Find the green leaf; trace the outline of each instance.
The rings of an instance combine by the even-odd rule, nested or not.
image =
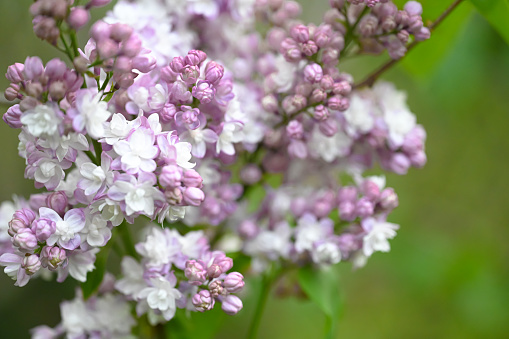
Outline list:
[[[485,17],[488,22],[498,31],[505,41],[509,44],[509,0],[470,0],[481,14]]]
[[[89,298],[89,297],[96,292],[102,282],[104,277],[107,259],[109,250],[109,246],[105,247],[97,254],[95,264],[95,269],[88,273],[86,282],[82,283],[81,287],[83,294],[85,300]]]
[[[326,338],[333,338],[336,331],[336,324],[342,305],[338,272],[335,267],[331,267],[319,269],[314,269],[310,267],[299,269],[298,275],[298,279],[301,287],[306,294],[320,309],[326,316]]]

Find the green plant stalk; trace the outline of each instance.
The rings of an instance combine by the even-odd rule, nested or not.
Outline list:
[[[273,280],[270,276],[264,275],[263,277],[260,295],[251,324],[249,330],[247,338],[250,339],[256,339],[264,309],[267,301],[270,294],[271,289]]]

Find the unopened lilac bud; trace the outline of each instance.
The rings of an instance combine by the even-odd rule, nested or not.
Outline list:
[[[33,109],[40,104],[38,100],[35,98],[27,96],[25,96],[21,101],[19,104],[19,107],[22,112],[25,112],[31,109]]]
[[[212,264],[207,270],[207,273],[208,277],[213,278],[211,279],[219,277],[223,272],[221,270],[220,266],[216,264]]]
[[[237,230],[239,235],[244,239],[251,239],[255,237],[259,232],[259,229],[255,222],[251,220],[244,220],[239,225]]]
[[[169,67],[171,66],[167,66],[160,69],[160,76],[161,80],[162,80],[169,83],[176,81],[179,75],[180,74],[175,72]]]
[[[328,45],[332,48],[336,50],[341,51],[344,49],[345,45],[345,41],[343,35],[339,34],[333,34],[333,35]]]
[[[303,96],[306,97],[310,95],[314,87],[313,86],[313,85],[307,82],[302,82],[297,85],[295,89],[295,94],[298,94]]]
[[[42,16],[39,16],[33,19],[33,29],[36,36],[41,39],[45,40],[54,45],[56,45],[60,32],[59,28],[57,26],[56,22],[54,18]]]
[[[349,105],[349,100],[338,95],[329,98],[329,99],[327,104],[330,109],[335,110],[344,111],[348,109]]]
[[[44,70],[44,67],[42,61],[39,57],[27,57],[25,61],[24,66],[23,73],[25,80],[32,80],[36,79],[43,74]]]
[[[275,11],[277,10],[283,5],[284,1],[285,0],[267,0],[267,4],[271,10]]]
[[[321,133],[328,137],[332,137],[336,134],[338,130],[338,126],[336,120],[332,119],[325,119],[327,120],[320,121],[318,126]]]
[[[402,153],[394,153],[391,158],[389,165],[391,170],[397,174],[403,175],[406,174],[411,164],[409,158]]]
[[[180,186],[182,178],[182,173],[180,169],[175,165],[167,165],[162,168],[162,171],[160,176],[159,177],[159,181],[161,185],[162,186],[166,188],[169,187],[175,187]]]
[[[380,195],[380,199],[379,203],[382,208],[386,210],[392,210],[398,206],[399,204],[398,197],[393,188],[387,188],[382,191]]]
[[[361,185],[364,196],[371,201],[377,201],[380,195],[380,189],[378,185],[374,182],[370,180],[365,180]]]
[[[234,295],[227,295],[222,301],[222,309],[226,314],[230,315],[234,315],[238,313],[243,307],[243,305],[241,299]]]
[[[5,75],[7,79],[11,82],[16,83],[18,83],[24,80],[23,69],[24,71],[24,65],[20,63],[16,63],[8,67],[7,72]]]
[[[298,121],[297,120],[293,120],[287,125],[286,130],[287,134],[289,138],[294,139],[302,139],[304,131],[302,124]]]
[[[186,65],[186,64],[184,60],[181,56],[176,56],[178,57],[174,57],[170,63],[169,66],[174,73],[181,73]]]
[[[110,38],[111,29],[111,25],[103,21],[98,21],[91,27],[90,32],[90,36],[97,42]]]
[[[233,267],[233,260],[225,255],[224,253],[220,252],[219,254],[215,256],[213,263],[219,265],[222,272],[225,273]]]
[[[207,55],[203,51],[197,50],[190,50],[184,59],[185,64],[188,65],[193,66],[197,66],[207,59]]]
[[[105,59],[111,58],[117,55],[119,51],[119,48],[118,43],[110,39],[101,39],[97,44],[97,50],[100,57],[100,58]]]
[[[278,101],[275,95],[271,94],[269,94],[262,98],[262,106],[265,111],[270,112],[276,112],[278,109],[279,108]]]
[[[210,292],[213,297],[217,297],[224,294],[224,288],[221,281],[217,280],[211,282],[208,287]]]
[[[307,98],[301,95],[297,94],[295,95],[290,95],[286,97],[285,98],[282,103],[283,108],[288,114],[292,114],[297,112],[301,110],[306,107],[307,103]]]
[[[209,62],[206,67],[205,77],[206,78],[204,79],[212,84],[214,84],[220,81],[224,75],[224,67],[214,62]]]
[[[359,24],[359,31],[362,36],[367,37],[373,36],[376,32],[378,27],[378,18],[373,15],[369,14],[364,16],[361,20]]]
[[[352,202],[356,201],[358,193],[356,187],[352,186],[345,186],[339,189],[337,197],[339,202],[349,201]]]
[[[320,103],[324,102],[327,98],[328,94],[321,88],[315,88],[312,93],[311,96],[310,101],[313,103]]]
[[[227,291],[231,293],[233,293],[240,292],[244,286],[244,276],[238,272],[233,272],[228,274],[224,280],[223,284]]]
[[[417,33],[414,33],[415,39],[418,41],[423,41],[429,39],[431,34],[430,30],[426,27],[422,27]]]
[[[9,226],[8,230],[8,234],[12,237],[16,234],[21,230],[30,226],[26,224],[21,220],[17,218],[13,218],[8,224]]]
[[[203,263],[199,261],[193,260],[188,260],[185,264],[185,270],[184,268],[185,277],[190,281],[188,282],[192,285],[198,286],[202,284],[207,280],[206,275],[207,272]]]
[[[142,47],[142,43],[140,39],[136,34],[132,34],[128,39],[121,44],[121,50],[123,54],[129,57],[134,57],[140,53]]]
[[[192,91],[192,95],[199,100],[202,104],[206,104],[211,102],[214,98],[215,94],[215,88],[212,87],[208,82],[200,80],[193,88]]]
[[[37,254],[31,254],[33,255],[25,256],[23,259],[21,266],[26,272],[28,275],[32,275],[36,273],[41,267],[41,262]]]
[[[41,252],[41,262],[43,267],[46,267],[51,270],[55,270],[59,267],[65,265],[67,258],[65,250],[55,246],[56,247],[45,246]]]
[[[184,82],[188,85],[195,84],[200,74],[200,72],[197,66],[185,66],[181,73],[181,77]]]
[[[28,227],[35,220],[37,216],[36,215],[33,211],[27,208],[23,208],[19,210],[17,210],[12,217],[20,220]]]
[[[90,19],[90,14],[88,10],[87,11],[84,7],[78,6],[80,7],[75,7],[71,8],[71,10],[68,17],[67,16],[67,21],[70,27],[76,30],[77,30],[85,26]]]
[[[298,42],[304,43],[308,41],[309,39],[309,29],[304,25],[300,24],[295,26],[291,28],[290,32],[290,36],[295,40]]]
[[[160,114],[160,116],[161,122],[166,123],[168,123],[174,120],[175,114],[177,113],[177,109],[176,106],[170,103],[167,103],[163,108]]]
[[[88,6],[93,7],[102,7],[107,5],[112,1],[110,0],[91,0],[88,4]]]
[[[5,100],[12,101],[20,97],[19,86],[15,84],[11,84],[11,86],[6,89],[4,93]]]
[[[302,10],[300,4],[294,1],[285,1],[282,8],[287,15],[291,18],[295,18],[299,16],[301,14]]]
[[[184,171],[184,176],[182,180],[183,184],[188,187],[192,187],[201,188],[202,186],[203,180],[200,174],[196,171],[192,169],[191,169]]]
[[[20,120],[22,113],[20,109],[18,104],[17,104],[10,107],[3,116],[3,120],[9,127],[14,128],[21,128],[23,125]]]
[[[374,204],[366,197],[362,197],[364,198],[359,199],[356,204],[356,213],[359,217],[364,218],[371,216],[374,212]]]
[[[57,20],[61,20],[65,18],[67,15],[69,5],[68,1],[63,0],[59,0],[57,1],[53,1],[51,5],[51,16]]]
[[[12,241],[14,246],[19,248],[23,252],[31,252],[37,248],[38,246],[36,235],[32,231],[30,228],[23,228],[18,230],[18,232],[13,236]]]
[[[422,6],[419,2],[415,1],[408,1],[404,6],[404,10],[410,15],[420,16],[422,13]]]
[[[31,82],[26,85],[26,90],[28,95],[34,97],[38,97],[42,94],[43,90],[42,84],[38,82]]]
[[[124,56],[120,56],[118,57],[117,57],[114,64],[114,68],[116,71],[123,72],[129,72],[133,69],[132,60],[131,58]]]
[[[401,10],[396,13],[395,18],[396,23],[401,25],[406,26],[408,23],[410,16],[407,11]]]
[[[347,81],[341,81],[334,84],[332,89],[334,94],[344,96],[349,95],[352,89],[351,84]]]
[[[311,56],[317,53],[319,48],[317,44],[313,41],[311,40],[301,45],[301,52],[307,56]]]
[[[66,209],[68,205],[68,201],[67,196],[64,191],[57,191],[48,195],[46,199],[46,205],[50,208],[57,212],[60,216],[64,216]]]
[[[329,75],[327,74],[326,76],[325,74],[320,82],[320,86],[324,91],[328,91],[332,89],[334,84],[334,82],[333,78]]]
[[[134,80],[137,75],[136,73],[132,72],[127,72],[129,73],[124,73],[117,77],[114,77],[114,79],[119,87],[125,89],[129,88],[134,82]]]
[[[337,8],[335,9],[341,10],[343,8],[345,1],[346,0],[329,0],[329,3],[332,8]]]
[[[321,81],[323,77],[323,71],[320,65],[314,63],[307,65],[304,69],[304,79],[309,82],[315,84],[313,83],[317,83]]]
[[[240,177],[242,181],[243,182],[249,185],[252,185],[260,181],[261,177],[262,177],[262,173],[260,169],[257,165],[251,164],[247,164],[240,172]]]
[[[422,150],[420,150],[415,153],[411,154],[409,157],[411,163],[413,167],[421,168],[425,165],[427,161],[427,157],[424,151]]]
[[[349,201],[345,201],[340,203],[338,208],[340,217],[343,220],[349,221],[353,221],[356,217],[356,208],[355,203]]]
[[[155,57],[151,54],[145,54],[137,56],[136,57],[132,59],[132,66],[133,68],[138,70],[143,73],[147,73],[154,69],[156,66],[157,59],[156,61]]]
[[[322,58],[322,62],[327,66],[332,66],[336,65],[339,61],[339,51],[336,49],[331,48],[327,48],[323,50]]]
[[[208,290],[201,290],[199,293],[195,294],[192,298],[192,303],[195,307],[197,311],[202,312],[204,312],[210,310],[214,307],[215,301]]]
[[[110,38],[119,43],[127,40],[132,37],[133,29],[129,25],[120,23],[116,23],[111,25]]]
[[[286,37],[286,33],[285,30],[279,27],[272,27],[267,34],[267,41],[270,47],[274,50],[279,50],[281,44]]]
[[[53,234],[55,233],[56,229],[56,223],[48,219],[41,218],[36,220],[32,223],[31,228],[32,232],[36,235],[38,241],[44,242],[45,241]]]
[[[200,188],[194,187],[189,187],[184,191],[183,198],[184,202],[192,206],[199,206],[204,201],[205,197],[204,193]]]
[[[315,108],[313,116],[316,120],[322,121],[328,119],[329,115],[330,115],[328,110],[325,106],[321,105],[319,105],[315,107]]]

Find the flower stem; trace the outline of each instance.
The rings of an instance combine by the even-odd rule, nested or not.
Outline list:
[[[117,229],[121,237],[126,253],[130,256],[134,258],[138,258],[138,255],[135,248],[129,229],[129,225],[124,221],[124,222],[115,228],[116,229]]]
[[[248,334],[248,339],[256,339],[263,312],[270,293],[271,288],[273,280],[268,275],[264,275],[262,281],[261,291],[255,311],[255,313],[250,326]]]
[[[354,85],[354,88],[358,89],[367,86],[371,87],[378,78],[386,71],[391,68],[403,58],[398,59],[393,59],[389,61],[383,65],[378,69],[371,74],[369,76],[359,83]],[[435,30],[444,20],[448,16],[453,12],[453,10],[464,0],[455,0],[435,21],[431,23],[428,27],[431,31]],[[405,56],[421,42],[419,41],[414,41],[407,46],[407,52]]]

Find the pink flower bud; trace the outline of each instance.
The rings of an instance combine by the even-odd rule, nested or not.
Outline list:
[[[199,68],[196,66],[185,66],[181,72],[181,77],[184,82],[188,85],[195,84],[200,74]]]
[[[4,97],[9,101],[12,101],[19,98],[20,96],[19,90],[19,86],[15,84],[11,84],[11,86],[6,89],[4,93]]]
[[[212,297],[218,297],[218,296],[223,294],[224,292],[224,286],[223,288],[222,283],[220,280],[216,280],[212,282],[211,282],[208,287]]]
[[[58,267],[66,265],[67,261],[66,251],[58,247],[45,246],[41,252],[41,262],[43,267],[47,267],[48,269],[53,271],[57,269]]]
[[[18,233],[21,230],[30,226],[26,224],[21,220],[17,218],[13,218],[10,222],[9,220],[9,225],[8,234],[12,237]]]
[[[212,264],[207,270],[207,274],[211,279],[219,277],[223,272],[221,270],[220,266],[216,264]]]
[[[390,169],[391,170],[397,174],[403,175],[406,174],[411,164],[409,158],[402,153],[396,153],[392,155],[392,156],[389,163]]]
[[[350,94],[352,88],[350,83],[346,81],[341,81],[334,84],[332,89],[334,94],[339,95],[345,96]]]
[[[167,103],[163,108],[160,114],[160,116],[161,122],[166,123],[168,123],[174,120],[175,115],[177,111],[176,106],[170,103]]]
[[[50,60],[46,65],[46,67],[44,73],[47,76],[51,79],[59,79],[63,78],[64,75],[67,70],[67,67],[65,63],[61,60],[57,58]]]
[[[323,50],[322,58],[322,62],[327,66],[332,66],[336,65],[339,61],[339,51],[336,49],[331,48],[327,48]]]
[[[127,40],[132,36],[133,30],[129,25],[120,23],[116,23],[112,25],[111,26],[110,38],[119,43]]]
[[[117,43],[110,39],[101,39],[97,44],[97,51],[101,59],[106,59],[111,58],[117,55],[119,51],[119,47]]]
[[[202,104],[206,104],[211,102],[214,98],[215,94],[215,90],[208,82],[199,80],[201,81],[198,81],[197,85],[193,87],[192,91],[192,95],[199,100]]]
[[[129,73],[125,73],[121,74],[117,77],[114,76],[114,79],[117,83],[120,88],[126,89],[130,87],[134,82],[134,80],[137,75],[138,74],[131,72],[127,72]]]
[[[302,124],[298,121],[297,120],[293,120],[287,125],[286,130],[287,134],[289,138],[294,139],[302,139],[304,131]]]
[[[373,215],[374,211],[374,204],[366,197],[362,197],[364,198],[359,199],[356,204],[356,213],[359,217],[364,218],[366,218]]]
[[[123,72],[130,72],[133,68],[131,60],[131,58],[124,56],[118,56],[115,61],[114,68],[116,71]]]
[[[301,52],[307,56],[311,56],[317,53],[319,48],[317,44],[313,41],[309,41],[301,45]]]
[[[340,188],[338,192],[337,198],[339,202],[343,202],[348,201],[353,202],[357,200],[358,191],[357,191],[356,187],[352,186],[343,186],[345,187]]]
[[[18,232],[13,236],[12,241],[14,246],[19,248],[20,251],[25,252],[31,252],[35,250],[38,246],[37,239],[35,235],[30,228],[23,228],[18,230]]]
[[[185,264],[185,270],[184,268],[185,277],[190,281],[188,282],[192,285],[198,286],[204,283],[207,279],[206,275],[207,271],[204,264],[202,262],[194,260],[188,260]]]
[[[424,151],[422,150],[420,150],[410,155],[410,161],[413,167],[421,168],[426,164],[427,160],[427,157]]]
[[[20,122],[20,118],[22,114],[18,104],[17,104],[10,107],[3,116],[3,120],[9,127],[14,128],[20,128],[22,127],[22,123]]]
[[[320,82],[320,86],[324,91],[328,91],[332,89],[334,84],[334,82],[333,78],[329,75],[327,74],[326,76],[325,74]]]
[[[422,6],[419,2],[415,1],[409,1],[404,5],[404,9],[409,15],[414,16],[412,15],[420,16],[422,13]]]
[[[205,195],[202,190],[196,187],[189,187],[184,191],[183,198],[184,202],[192,206],[199,206],[204,201],[205,197]]]
[[[32,232],[36,234],[37,240],[43,242],[47,240],[51,235],[55,233],[56,229],[56,223],[48,219],[45,219],[41,218],[36,220],[32,223],[31,228]]]
[[[330,109],[335,110],[344,111],[348,109],[349,105],[349,100],[338,95],[329,98],[329,99],[327,104]]]
[[[129,57],[134,57],[140,53],[142,47],[142,43],[139,37],[135,34],[131,34],[130,37],[121,44],[121,50],[123,54]]]
[[[32,275],[37,272],[40,268],[41,266],[41,262],[39,258],[36,254],[32,254],[32,255],[24,257],[22,263],[21,262],[21,267],[25,270],[28,275]]]
[[[233,267],[233,260],[225,255],[223,252],[219,252],[215,257],[213,263],[219,265],[221,269],[222,272],[225,273]]]
[[[381,192],[380,197],[380,202],[379,202],[381,207],[386,210],[392,210],[398,206],[399,204],[398,197],[395,192],[393,188],[386,188]]]
[[[370,180],[366,180],[362,183],[361,188],[363,193],[365,197],[371,201],[375,201],[379,199],[380,193],[380,189],[378,185],[374,182]]]
[[[226,278],[224,280],[224,286],[228,292],[233,293],[234,293],[238,292],[242,290],[245,284],[243,280],[243,275],[238,272],[233,272],[228,274]]]
[[[76,30],[77,30],[85,26],[90,19],[90,14],[88,10],[87,11],[84,7],[79,6],[79,7],[72,7],[69,16],[67,17],[67,21],[70,27]]]
[[[203,180],[200,174],[196,171],[192,169],[191,169],[184,171],[184,177],[182,181],[185,186],[189,187],[193,187],[200,188],[204,185],[202,185]]]
[[[157,61],[153,55],[151,54],[143,54],[145,55],[140,55],[132,59],[132,66],[133,68],[138,70],[143,73],[147,73],[154,69],[156,66]]]
[[[178,77],[179,73],[174,72],[169,65],[165,67],[161,68],[160,73],[161,80],[162,80],[169,83],[176,81]]]
[[[321,133],[328,137],[332,137],[333,136],[337,133],[338,129],[338,126],[335,119],[326,119],[326,120],[320,121],[318,126]]]
[[[62,191],[58,191],[52,193],[47,196],[46,201],[46,205],[50,208],[54,210],[61,216],[63,217],[65,213],[68,203],[67,195]]]
[[[293,199],[291,203],[290,208],[293,214],[297,217],[299,217],[303,215],[309,209],[307,209],[309,204],[306,198],[300,197],[296,197],[298,198]]]
[[[279,50],[280,47],[283,41],[286,37],[286,33],[285,30],[279,27],[272,27],[267,34],[267,41],[270,47],[274,50]]]
[[[34,97],[39,97],[42,93],[44,89],[43,88],[42,84],[38,82],[31,82],[26,85],[26,91],[29,96]]]
[[[5,75],[7,79],[11,82],[16,83],[18,83],[24,80],[24,76],[23,73],[24,69],[24,65],[20,63],[16,63],[8,67],[7,72]]]
[[[325,106],[321,105],[319,105],[315,107],[315,108],[313,116],[316,120],[323,121],[327,119],[328,119],[329,115],[330,115],[328,110]]]
[[[315,88],[313,91],[313,92],[310,99],[312,103],[320,103],[324,102],[327,98],[328,94],[321,88]]]
[[[187,65],[193,66],[197,66],[201,64],[202,62],[206,60],[207,56],[203,51],[197,50],[191,50],[184,59],[184,63]]]
[[[291,28],[290,32],[290,36],[295,40],[298,42],[304,43],[308,41],[309,39],[309,29],[304,25],[300,24]]]
[[[286,1],[283,3],[283,7],[282,9],[286,12],[289,17],[294,18],[298,17],[301,14],[302,10],[300,4],[294,1]]]
[[[111,30],[111,25],[103,21],[98,21],[91,27],[90,34],[91,38],[95,40],[97,42],[110,38]]]
[[[430,30],[426,27],[422,27],[417,33],[414,33],[415,39],[418,41],[423,41],[429,39],[431,34]],[[399,35],[398,36],[399,38]]]
[[[243,182],[249,185],[252,185],[260,181],[261,177],[262,177],[262,173],[260,169],[257,165],[251,164],[247,164],[240,172],[240,177],[242,181]]]
[[[210,310],[214,307],[215,301],[208,290],[201,290],[199,293],[195,294],[192,298],[192,303],[195,307],[197,311],[202,312],[204,312]]]
[[[206,67],[205,76],[205,80],[214,85],[215,84],[217,83],[223,78],[224,74],[224,67],[221,65],[214,62],[209,62]]]
[[[19,210],[18,210],[14,213],[13,218],[16,218],[20,220],[28,227],[30,226],[32,222],[36,219],[36,214],[31,210],[27,208],[23,208]]]
[[[25,80],[32,80],[36,79],[43,74],[44,70],[44,67],[42,61],[39,57],[27,57],[25,61],[24,66],[23,73]]]
[[[343,8],[345,1],[346,0],[329,0],[329,3],[332,8],[337,8],[335,9],[341,10]]]
[[[342,220],[349,221],[353,221],[356,217],[356,212],[355,214],[356,209],[354,203],[349,201],[345,201],[340,203],[338,208],[340,217]]]
[[[256,223],[251,220],[245,220],[243,221],[242,221],[237,230],[240,236],[244,239],[251,239],[253,238],[258,234],[259,230],[258,225],[257,227]]]
[[[323,77],[323,71],[320,65],[314,63],[307,65],[304,69],[304,79],[309,82],[315,84],[313,83],[317,83],[321,81]]]
[[[241,299],[236,296],[232,295],[228,295],[223,299],[222,304],[222,309],[226,314],[230,315],[234,315],[238,313],[243,307],[243,305]]]
[[[368,14],[363,17],[360,22],[358,27],[359,31],[362,36],[367,37],[373,36],[376,32],[378,28],[378,18],[372,14]]]
[[[166,188],[169,187],[175,187],[180,186],[182,178],[182,170],[177,167],[178,166],[172,165],[167,165],[162,168],[162,171],[160,176],[159,177],[159,181],[162,186]]]
[[[24,97],[21,101],[19,105],[20,109],[22,112],[26,112],[26,111],[34,108],[40,104],[38,100],[32,97]]]
[[[169,66],[174,73],[181,73],[186,65],[186,64],[184,60],[181,56],[176,56],[178,57],[174,57],[170,63]]]
[[[262,100],[262,108],[268,112],[276,112],[278,109],[278,101],[275,95],[271,94],[264,96]]]

